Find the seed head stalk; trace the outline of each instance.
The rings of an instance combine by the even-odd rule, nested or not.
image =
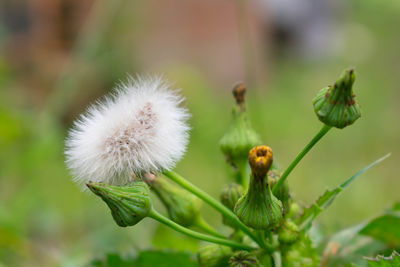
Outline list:
[[[273,194],[276,194],[284,183],[288,176],[297,165],[302,159],[312,148],[332,127],[324,124],[320,130],[314,137],[304,148],[291,163],[288,167],[284,172],[276,184],[273,188]]]
[[[202,190],[198,188],[175,172],[164,170],[163,174],[187,190],[195,195],[214,208],[238,226],[239,229],[241,230],[251,238],[262,247],[265,248],[264,244],[259,239],[248,227],[239,220],[235,214],[221,203]]]

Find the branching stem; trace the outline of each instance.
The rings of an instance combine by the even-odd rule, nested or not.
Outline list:
[[[332,127],[324,124],[320,131],[314,136],[314,137],[304,148],[297,156],[288,167],[284,172],[276,184],[273,188],[273,194],[276,194],[284,183],[288,176],[297,165],[302,159],[311,149]]]
[[[200,217],[195,223],[194,226],[195,226],[207,233],[220,238],[225,238],[225,236],[224,236],[216,231],[216,230],[207,223],[204,219]]]
[[[162,215],[153,209],[152,209],[149,214],[149,218],[150,217],[160,222],[181,233],[197,239],[206,241],[235,248],[245,250],[252,250],[256,249],[256,248],[227,239],[213,236],[197,232],[189,229],[178,224],[174,222],[168,218]]]
[[[172,171],[164,171],[163,174],[187,190],[195,195],[214,208],[227,218],[227,219],[231,221],[241,230],[256,242],[263,248],[263,243],[257,237],[248,227],[239,220],[235,214],[221,203],[215,199],[207,193],[197,187],[182,177],[178,174]]]

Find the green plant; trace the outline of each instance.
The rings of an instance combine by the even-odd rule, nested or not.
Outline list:
[[[186,111],[177,106],[182,100],[174,94],[169,94],[161,83],[152,84],[142,81],[122,90],[122,98],[117,96],[107,102],[106,108],[92,108],[91,113],[80,120],[68,139],[67,153],[69,166],[87,186],[93,192],[104,200],[111,210],[112,216],[118,225],[123,227],[135,225],[147,216],[181,233],[197,239],[213,243],[201,248],[198,253],[198,263],[202,266],[314,266],[368,264],[361,256],[382,253],[400,248],[400,205],[396,205],[382,216],[332,236],[321,256],[309,233],[316,217],[332,204],[334,199],[359,176],[389,156],[384,156],[359,171],[332,190],[328,190],[309,207],[303,207],[291,197],[287,179],[296,166],[318,141],[334,128],[342,129],[352,124],[362,115],[353,93],[354,69],[344,71],[334,84],[322,89],[313,100],[315,113],[323,124],[321,129],[281,174],[273,164],[273,153],[270,147],[262,145],[258,134],[252,129],[247,116],[245,97],[246,87],[241,83],[232,90],[236,101],[231,125],[221,140],[221,149],[233,170],[230,174],[231,183],[222,189],[219,201],[172,170],[171,161],[167,157],[173,157],[173,162],[179,159],[186,144]],[[229,236],[223,235],[205,222],[201,214],[200,199],[222,214],[223,223],[232,230]],[[391,258],[383,257],[368,261],[371,266],[395,266],[399,259],[395,252]],[[153,204],[151,190],[159,198],[168,211],[168,217],[158,213]],[[119,115],[115,107],[123,106],[124,113],[128,109],[129,116],[124,115],[119,124],[108,119]],[[152,252],[161,259],[153,264],[160,264],[164,261],[172,261],[168,253]],[[183,254],[178,259],[185,261],[187,266],[197,264]],[[143,103],[135,102],[135,107],[129,99],[131,95],[145,99]],[[107,133],[90,140],[93,129]],[[140,253],[137,258],[129,259],[129,263],[139,265]],[[167,105],[161,114],[159,105]],[[158,98],[159,91],[167,100]],[[91,147],[84,144],[89,141],[94,143]],[[97,182],[90,182],[89,178],[95,178]],[[365,238],[361,245],[357,241]],[[165,132],[158,136],[158,130]],[[90,162],[94,166],[84,166]]]

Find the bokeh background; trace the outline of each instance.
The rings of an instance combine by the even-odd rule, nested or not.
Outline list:
[[[253,125],[267,145],[273,148],[278,166],[285,168],[321,126],[313,112],[311,100],[319,89],[333,82],[344,68],[355,67],[357,76],[355,92],[363,110],[363,117],[352,126],[342,130],[332,130],[306,157],[288,179],[295,198],[308,204],[326,189],[336,186],[364,166],[391,151],[391,157],[356,181],[318,220],[320,231],[328,234],[376,216],[399,199],[400,125],[400,2],[368,0],[200,0],[150,0],[146,1],[104,0],[1,0],[0,5],[0,266],[82,266],[111,252],[132,253],[141,248],[169,248],[196,251],[199,243],[173,233],[149,220],[127,229],[117,227],[104,204],[93,195],[83,192],[73,183],[64,163],[64,139],[73,119],[91,103],[109,91],[129,74],[144,73],[162,73],[181,90],[191,114],[191,139],[187,154],[177,167],[178,171],[202,188],[217,196],[222,185],[228,181],[224,159],[218,147],[218,141],[228,126],[233,99],[230,92],[235,82],[244,81],[248,86],[248,108]],[[207,219],[224,232],[218,214],[204,206]]]

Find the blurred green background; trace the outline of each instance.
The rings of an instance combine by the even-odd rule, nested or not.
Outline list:
[[[363,110],[363,117],[352,126],[342,130],[332,130],[306,157],[288,179],[294,198],[308,204],[326,189],[335,186],[375,159],[392,151],[390,158],[366,174],[343,193],[330,209],[321,215],[318,221],[322,230],[328,234],[375,216],[399,200],[400,99],[400,2],[364,0],[340,1],[292,1],[279,5],[279,1],[196,1],[122,1],[27,0],[21,1],[4,0],[0,4],[0,266],[81,266],[110,252],[134,253],[141,248],[168,248],[195,251],[199,243],[170,232],[148,219],[134,227],[125,229],[117,227],[104,204],[100,200],[73,184],[64,163],[64,139],[73,119],[91,103],[108,91],[128,74],[145,73],[162,73],[178,87],[187,100],[186,104],[192,114],[190,143],[186,155],[177,167],[177,171],[216,197],[222,185],[228,181],[224,159],[219,150],[218,141],[228,126],[233,100],[231,90],[236,81],[244,81],[248,86],[248,108],[253,125],[267,145],[272,147],[277,165],[284,169],[321,126],[313,112],[311,100],[319,89],[334,82],[343,69],[354,66],[356,70],[355,92]],[[226,231],[217,213],[204,206],[207,219],[222,231]]]

